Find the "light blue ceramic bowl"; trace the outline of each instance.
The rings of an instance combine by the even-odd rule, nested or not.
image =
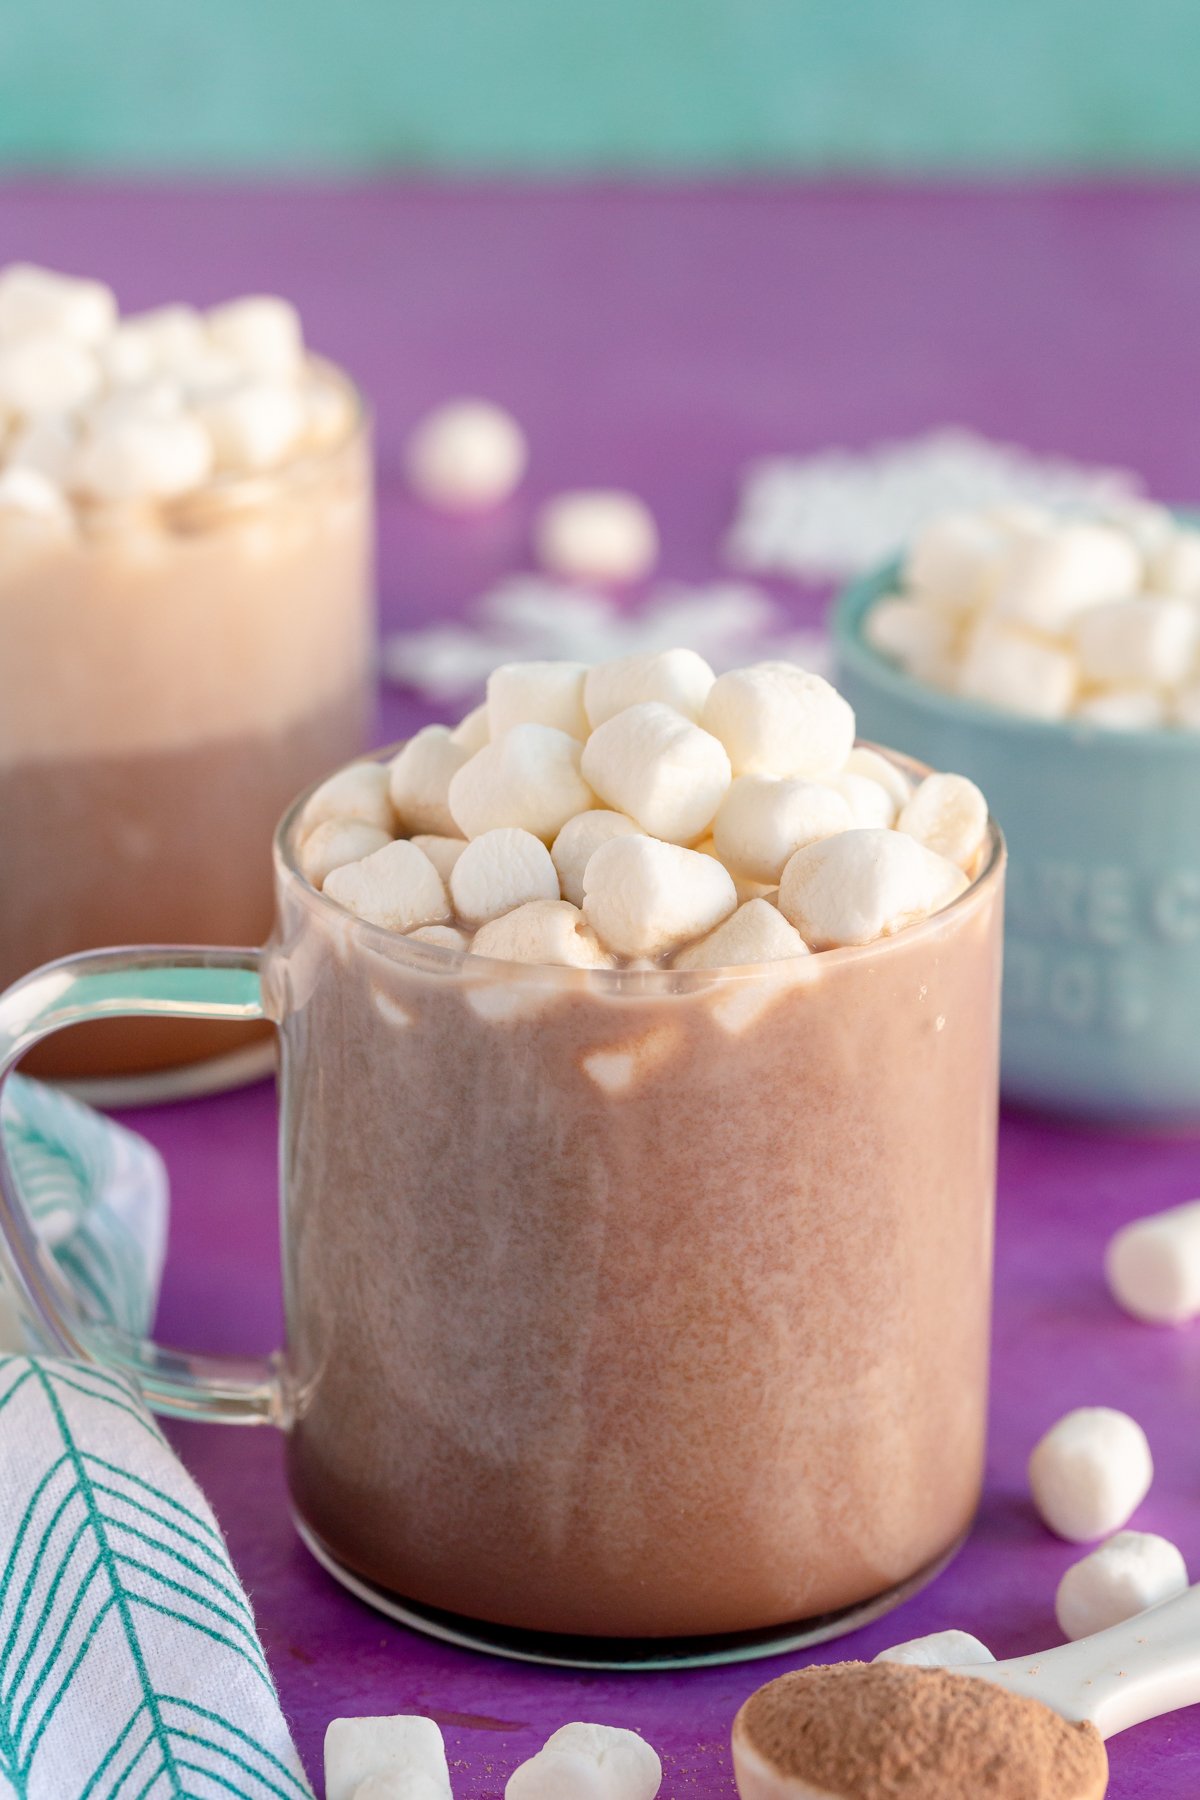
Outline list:
[[[1200,733],[1106,731],[1084,722],[1046,722],[1015,717],[927,687],[895,668],[863,641],[863,617],[877,598],[898,585],[895,563],[849,588],[838,600],[833,619],[838,684],[856,710],[859,734],[942,769],[967,774],[982,788],[1009,843],[1002,1058],[1002,1090],[1013,1102],[1115,1125],[1174,1130],[1200,1126]]]

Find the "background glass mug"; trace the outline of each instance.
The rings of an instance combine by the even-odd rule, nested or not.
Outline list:
[[[713,972],[591,971],[493,962],[409,940],[357,920],[302,880],[294,856],[298,802],[275,836],[276,926],[266,950],[116,950],[73,957],[25,978],[0,999],[0,1070],[32,1043],[76,1019],[123,1015],[274,1020],[282,1042],[281,1158],[287,1350],[269,1364],[241,1363],[131,1342],[86,1324],[38,1243],[3,1165],[3,1226],[15,1272],[49,1347],[132,1370],[154,1406],[171,1413],[282,1426],[297,1524],[309,1547],[346,1584],[395,1615],[461,1643],[576,1664],[640,1666],[745,1655],[831,1636],[888,1607],[936,1570],[969,1528],[982,1481],[991,1272],[1003,846],[994,829],[983,873],[949,909],[887,941],[764,967]]]

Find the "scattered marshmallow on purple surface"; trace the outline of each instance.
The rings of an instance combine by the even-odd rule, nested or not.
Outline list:
[[[1050,1529],[1069,1542],[1084,1542],[1105,1537],[1123,1527],[1148,1493],[1153,1477],[1153,1460],[1144,1431],[1130,1416],[1111,1408],[1090,1407],[1069,1412],[1045,1433],[1031,1454],[1028,1471],[1032,1497],[1039,1514]]]
[[[1118,1304],[1131,1315],[1146,1322],[1181,1325],[1200,1315],[1200,1201],[1193,1201],[1126,1225],[1111,1239],[1106,1253],[1105,1266],[1109,1287]]]
[[[463,399],[445,403],[424,416],[411,432],[406,448],[406,465],[410,484],[422,500],[451,512],[471,512],[499,505],[512,496],[523,477],[528,458],[526,438],[516,420],[501,407],[482,399]]]
[[[949,1668],[995,1662],[994,1654],[975,1636],[959,1629],[950,1629],[906,1641],[878,1653],[872,1660],[876,1663],[885,1662],[932,1668]]]
[[[392,1789],[382,1788],[390,1800],[418,1800],[453,1800],[442,1734],[436,1722],[423,1716],[402,1716],[342,1718],[330,1722],[324,1739],[324,1771],[326,1800],[361,1800],[361,1786],[374,1778],[391,1781]]]
[[[1124,1621],[1187,1590],[1188,1572],[1181,1552],[1172,1542],[1154,1534],[1122,1530],[1066,1571],[1058,1586],[1055,1605],[1057,1621],[1067,1640],[1077,1640]]]
[[[662,1782],[661,1762],[655,1750],[637,1733],[618,1727],[574,1722],[553,1733],[541,1751],[514,1770],[505,1787],[505,1800],[655,1800]]]

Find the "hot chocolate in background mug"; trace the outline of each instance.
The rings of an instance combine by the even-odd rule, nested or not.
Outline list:
[[[716,970],[586,969],[501,962],[405,937],[357,918],[310,885],[297,869],[299,801],[275,835],[275,929],[265,949],[113,949],[70,957],[27,976],[0,998],[0,1072],[41,1039],[78,1021],[117,1017],[273,1020],[281,1042],[281,1170],[287,1350],[268,1362],[201,1356],[104,1331],[84,1320],[36,1236],[6,1161],[0,1159],[2,1222],[14,1273],[46,1345],[131,1372],[163,1413],[282,1427],[296,1524],[314,1554],[352,1590],[416,1627],[474,1647],[585,1666],[644,1666],[756,1655],[833,1636],[892,1606],[939,1568],[969,1528],[981,1489],[985,1430],[995,1151],[1004,843],[993,826],[975,880],[944,910],[886,939],[778,963]]]

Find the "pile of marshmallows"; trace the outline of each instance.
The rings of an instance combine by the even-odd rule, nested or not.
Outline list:
[[[1139,502],[1106,519],[1060,516],[1029,506],[949,513],[932,521],[916,537],[904,563],[902,592],[881,598],[866,616],[863,635],[874,648],[920,681],[998,709],[1040,719],[1075,718],[1112,729],[1200,728],[1200,532],[1181,527],[1166,509]]]
[[[334,1719],[326,1733],[324,1755],[326,1800],[453,1800],[443,1737],[436,1723],[424,1716]],[[505,1800],[655,1800],[663,1774],[658,1754],[636,1733],[620,1728],[575,1721],[552,1734],[541,1751],[518,1767],[505,1786]]]
[[[492,673],[484,703],[453,729],[433,725],[417,733],[389,765],[361,762],[341,770],[312,795],[300,819],[299,866],[308,880],[361,919],[439,946],[502,960],[593,969],[652,965],[691,970],[774,963],[841,946],[867,944],[935,913],[964,892],[985,851],[988,807],[976,786],[958,775],[932,774],[916,785],[879,753],[854,745],[854,712],[828,682],[789,663],[764,663],[716,677],[699,654],[681,649],[586,667],[574,662],[512,663]]]
[[[259,474],[344,439],[353,420],[353,402],[345,383],[307,359],[298,315],[290,303],[275,297],[243,298],[204,312],[178,304],[120,318],[113,292],[100,282],[69,278],[28,265],[11,265],[0,272],[0,523],[20,519],[69,527],[77,506],[107,502],[161,502],[193,493],[221,474]]]

